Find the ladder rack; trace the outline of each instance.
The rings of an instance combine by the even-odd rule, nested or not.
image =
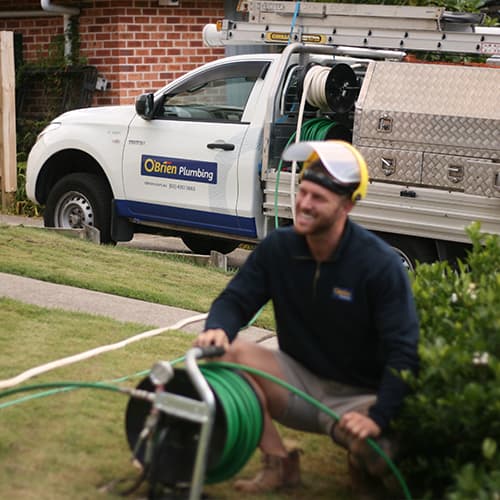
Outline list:
[[[492,28],[479,26],[483,18],[482,14],[457,13],[449,12],[439,7],[421,7],[363,4],[353,4],[251,0],[240,3],[239,8],[249,20],[243,21],[223,20],[217,35],[217,41],[222,45],[269,44],[287,44],[293,42],[310,43],[331,46],[344,46],[405,51],[417,51],[487,55],[500,55],[500,28]],[[209,44],[215,44],[212,40]]]

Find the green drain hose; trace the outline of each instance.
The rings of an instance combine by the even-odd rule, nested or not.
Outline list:
[[[244,371],[271,381],[294,393],[337,421],[341,418],[329,408],[302,391],[278,378],[256,369],[243,365],[220,361],[222,362],[210,362],[203,365],[202,372],[210,383],[211,372],[216,371],[221,379],[228,377],[232,370]],[[252,433],[252,426],[257,423],[259,419],[252,420],[252,415],[261,414],[260,404],[255,393],[251,391],[244,394],[235,388],[231,392],[236,395],[233,403],[244,405],[238,414],[247,416],[244,420],[236,420],[231,414],[227,414],[228,440],[229,442],[229,429],[233,427],[230,433]],[[386,463],[398,481],[403,491],[405,500],[411,500],[411,495],[408,487],[401,473],[394,463],[373,439],[367,437],[367,443]],[[236,461],[240,458],[240,454],[246,457],[242,467],[251,456],[257,446],[258,442],[254,445],[254,441],[245,439],[245,443],[249,443],[247,448],[243,446],[231,448],[227,441],[227,454],[224,458],[224,464],[218,464],[217,469],[230,466],[233,460]],[[220,398],[226,398],[225,390],[229,383],[228,379],[228,384],[218,385],[212,387]],[[237,473],[239,468],[234,467],[230,475],[223,478],[226,479]],[[246,413],[250,407],[252,412]],[[211,478],[209,469],[207,476]],[[248,397],[249,401],[242,401]]]
[[[200,364],[200,369],[219,399],[226,418],[227,434],[223,451],[220,459],[207,472],[206,482],[210,484],[221,482],[232,477],[244,466],[256,449],[260,440],[262,429],[262,412],[260,403],[254,391],[246,381],[233,370],[244,371],[269,380],[296,394],[338,422],[339,416],[330,409],[310,396],[280,379],[259,370],[240,364],[219,361]],[[0,398],[24,392],[43,389],[54,389],[32,397],[48,396],[60,391],[82,388],[96,389],[124,393],[120,387],[105,383],[69,382],[51,382],[14,388],[0,392]],[[412,499],[409,489],[401,473],[394,463],[377,444],[374,440],[368,438],[367,442],[372,448],[386,463],[400,484],[406,500]],[[9,402],[0,406],[0,408],[26,401],[22,399]],[[182,362],[185,358],[184,356],[171,362],[172,365]],[[112,382],[124,381],[130,377],[123,377]],[[135,375],[146,375],[148,370]]]

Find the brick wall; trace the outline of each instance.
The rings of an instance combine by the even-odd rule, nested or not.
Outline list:
[[[157,0],[95,0],[84,2],[64,2],[64,5],[77,7],[82,4],[79,20],[80,52],[89,65],[97,66],[99,73],[110,83],[110,89],[95,92],[93,105],[132,104],[138,94],[155,90],[169,81],[202,64],[224,55],[224,50],[204,47],[202,39],[202,29],[205,24],[213,22],[224,17],[224,0],[181,0],[177,7],[159,6]],[[23,34],[23,56],[25,63],[47,56],[49,45],[55,36],[63,36],[63,16],[4,18],[0,16],[0,30],[8,30]],[[0,1],[0,12],[12,10],[41,11],[39,0],[26,0],[22,2]],[[56,0],[55,5],[63,5]]]

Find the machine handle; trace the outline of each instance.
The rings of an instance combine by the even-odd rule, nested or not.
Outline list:
[[[219,357],[225,354],[225,348],[220,346],[210,345],[212,346],[203,347],[199,348],[200,352],[198,356],[196,357],[201,358],[206,358]]]
[[[190,491],[189,500],[199,500],[201,497],[202,489],[206,470],[208,450],[216,411],[216,404],[215,397],[208,383],[201,372],[197,364],[196,359],[201,357],[205,352],[215,352],[215,346],[211,346],[203,348],[196,347],[189,350],[186,354],[186,366],[187,372],[191,380],[202,400],[206,404],[208,417],[201,427],[198,443],[198,447],[195,459]]]

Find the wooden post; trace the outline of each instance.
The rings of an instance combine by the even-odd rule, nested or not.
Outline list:
[[[13,32],[1,31],[0,36],[0,147],[0,172],[2,209],[11,208],[14,206],[17,185],[16,142],[15,90],[15,77],[14,54]]]

